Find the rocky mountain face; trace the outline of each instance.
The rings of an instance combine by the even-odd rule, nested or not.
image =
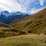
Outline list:
[[[20,12],[14,12],[10,13],[7,11],[1,11],[0,14],[0,22],[2,22],[8,24],[15,20],[18,20],[23,18],[30,15],[28,15],[28,14]]]

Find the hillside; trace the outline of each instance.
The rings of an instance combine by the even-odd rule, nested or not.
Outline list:
[[[0,46],[46,46],[46,35],[39,35],[33,34],[30,34],[26,35],[16,36],[4,38],[0,38]]]
[[[0,21],[0,38],[3,37],[7,37],[20,35],[26,34],[26,33],[18,30],[14,28],[7,24],[1,23]]]
[[[10,26],[1,22],[0,23],[0,31],[4,30],[5,29],[9,29],[10,27]]]
[[[16,23],[15,22],[11,24],[13,25],[10,26],[14,27],[14,28],[27,33],[33,33],[40,34],[41,33],[46,34],[46,8],[42,10],[31,16],[25,17],[24,19],[20,20]]]

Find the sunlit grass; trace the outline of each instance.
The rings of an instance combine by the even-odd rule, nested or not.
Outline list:
[[[4,38],[0,39],[0,46],[46,46],[46,43],[43,41],[46,41],[46,35],[39,35],[33,34],[30,34],[26,35],[16,36]]]

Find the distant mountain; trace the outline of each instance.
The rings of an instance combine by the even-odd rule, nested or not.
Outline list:
[[[31,16],[25,17],[25,18],[21,20],[16,23],[15,22],[11,24],[13,25],[10,26],[14,27],[14,28],[24,32],[31,33],[42,34],[40,33],[46,34],[46,8],[42,10],[35,14]]]
[[[26,13],[18,12],[14,12],[10,13],[7,11],[1,11],[0,14],[0,22],[2,22],[8,24],[15,20],[21,19],[27,16],[30,16]]]
[[[46,34],[46,8],[42,10],[37,13],[32,15],[33,16],[30,16],[27,14],[19,12],[14,12],[10,13],[6,11],[4,13],[4,11],[0,13],[0,37],[6,37],[13,36],[26,34],[30,33],[41,34]],[[8,15],[10,16],[5,16]],[[8,24],[3,24],[6,23]],[[3,23],[2,24],[2,22],[3,22]]]

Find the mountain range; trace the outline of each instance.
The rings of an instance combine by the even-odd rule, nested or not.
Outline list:
[[[16,11],[18,12],[13,12],[9,13],[8,11],[1,11],[0,14],[0,22],[2,22],[8,24],[15,20],[18,20],[23,18],[27,16],[29,16],[29,14],[20,12]]]
[[[18,12],[14,12],[10,13],[7,11],[2,11],[0,14],[0,36],[5,36],[3,37],[9,36],[13,36],[25,34],[31,33],[36,34],[45,34],[46,36],[46,8],[32,15],[29,15],[24,13]],[[7,16],[6,17],[6,15],[7,15]]]

